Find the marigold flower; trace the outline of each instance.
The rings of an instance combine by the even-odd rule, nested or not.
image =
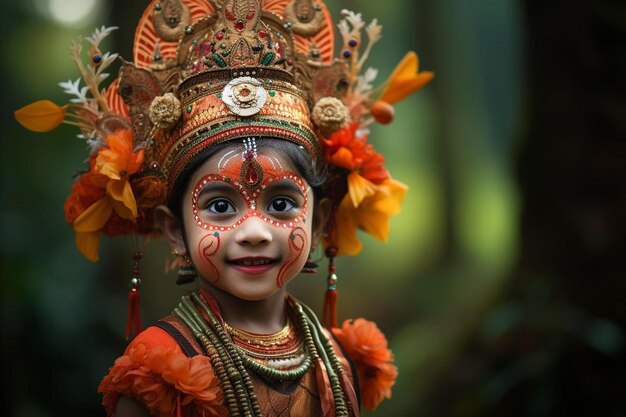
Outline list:
[[[367,411],[373,411],[384,398],[391,398],[391,388],[395,382],[397,375],[397,368],[392,364],[393,358],[392,352],[388,348],[387,340],[375,323],[361,318],[354,320],[345,320],[340,328],[333,328],[332,331],[355,364],[358,372],[363,405]]]
[[[383,92],[380,99],[386,103],[393,104],[402,100],[411,94],[420,89],[431,81],[434,76],[433,72],[427,71],[419,72],[419,60],[418,55],[414,52],[410,50],[398,64],[390,76],[387,81],[387,86]]]
[[[331,164],[348,170],[357,172],[369,181],[376,183],[380,183],[390,177],[388,171],[384,168],[383,164],[385,160],[383,156],[375,151],[372,145],[366,142],[367,136],[367,130],[359,130],[357,123],[351,123],[333,134],[328,139],[324,141],[328,161]]]

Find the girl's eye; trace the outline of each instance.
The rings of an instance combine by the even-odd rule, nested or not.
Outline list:
[[[278,197],[271,201],[268,206],[268,211],[279,212],[285,212],[293,210],[296,206],[296,203],[289,199],[282,197]]]
[[[217,199],[212,201],[211,201],[207,207],[208,211],[213,213],[220,214],[231,213],[236,211],[234,207],[228,200],[224,199]]]

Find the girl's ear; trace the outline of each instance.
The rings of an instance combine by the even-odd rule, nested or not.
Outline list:
[[[154,213],[154,218],[155,222],[160,228],[164,236],[168,241],[172,250],[173,251],[178,254],[183,255],[187,253],[182,226],[177,218],[176,218],[168,207],[164,205],[156,206]]]
[[[322,198],[318,203],[315,209],[313,214],[312,235],[312,248],[316,247],[320,240],[329,218],[332,206],[332,201],[328,198]]]

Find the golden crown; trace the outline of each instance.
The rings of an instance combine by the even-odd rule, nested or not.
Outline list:
[[[329,224],[326,244],[338,247],[337,254],[356,254],[361,248],[355,232],[359,228],[382,240],[386,239],[389,216],[398,212],[406,186],[392,179],[383,166],[384,159],[368,144],[366,126],[373,121],[388,123],[393,119],[393,104],[427,84],[434,74],[418,71],[417,55],[409,52],[384,84],[374,89],[377,70],[362,68],[373,44],[379,40],[382,28],[375,19],[367,25],[359,14],[344,10],[338,26],[343,42],[339,57],[335,58],[333,21],[323,1],[311,0],[153,0],[142,15],[135,34],[133,63],[123,61],[118,78],[105,89],[99,85],[109,76],[103,71],[116,61],[117,55],[99,51],[100,42],[116,28],[100,28],[86,39],[90,47],[85,65],[80,44],[72,44],[71,53],[81,72],[81,79],[60,84],[73,98],[68,105],[60,106],[48,101],[38,101],[15,112],[17,120],[33,131],[49,131],[63,122],[78,126],[91,148],[88,170],[75,181],[65,207],[66,218],[76,231],[78,248],[91,260],[97,259],[98,235],[155,233],[151,218],[153,208],[165,202],[181,173],[211,145],[238,138],[267,136],[288,140],[303,146],[314,159],[323,158],[336,170],[335,212]]]

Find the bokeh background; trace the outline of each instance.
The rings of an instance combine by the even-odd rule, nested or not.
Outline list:
[[[625,339],[626,163],[626,4],[617,1],[459,0],[327,1],[336,16],[343,7],[362,12],[366,21],[376,18],[384,25],[384,37],[368,61],[385,78],[408,49],[419,51],[422,68],[437,73],[432,84],[396,107],[397,119],[391,126],[374,126],[370,139],[386,156],[393,175],[410,186],[403,212],[393,220],[387,245],[362,236],[367,246],[360,257],[339,260],[340,318],[363,316],[377,322],[387,335],[401,373],[390,400],[382,404],[376,416],[503,416],[626,415]],[[95,387],[126,344],[123,335],[131,262],[128,241],[103,239],[100,262],[92,265],[75,250],[72,229],[64,222],[63,205],[74,173],[82,167],[86,146],[67,125],[46,136],[28,132],[14,121],[12,111],[37,99],[66,100],[56,83],[79,76],[67,53],[70,42],[104,24],[120,26],[104,46],[130,60],[134,26],[149,1],[95,0],[3,0],[0,16],[1,52],[0,224],[2,352],[2,415],[16,417],[104,415]],[[163,272],[167,247],[157,240],[148,245],[143,263],[142,318],[147,324],[170,312],[185,289],[176,287],[174,275]],[[291,285],[292,292],[320,311],[324,276],[303,276]]]

